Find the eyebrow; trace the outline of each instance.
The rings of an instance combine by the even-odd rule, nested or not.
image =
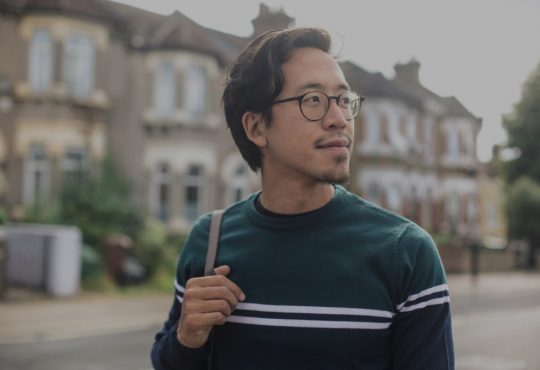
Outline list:
[[[313,82],[309,82],[301,86],[297,89],[297,92],[303,92],[307,90],[318,90],[322,91],[324,90],[324,86],[322,84]],[[350,90],[350,86],[346,83],[342,83],[337,86],[337,90]]]

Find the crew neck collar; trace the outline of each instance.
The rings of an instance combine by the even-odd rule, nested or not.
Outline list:
[[[291,215],[291,217],[276,217],[263,214],[257,210],[257,206],[255,204],[261,193],[260,191],[252,195],[245,203],[245,210],[247,218],[256,225],[264,227],[268,227],[278,229],[298,228],[312,225],[320,220],[324,220],[326,216],[338,210],[341,201],[346,191],[341,185],[334,185],[335,191],[333,198],[323,206],[317,209],[303,213]]]

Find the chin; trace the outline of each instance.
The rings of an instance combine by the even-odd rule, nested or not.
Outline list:
[[[325,173],[320,174],[320,176],[316,176],[317,180],[321,182],[333,184],[338,184],[342,185],[347,184],[350,178],[350,174],[348,170],[344,171],[337,171],[333,170],[335,171],[329,171]]]

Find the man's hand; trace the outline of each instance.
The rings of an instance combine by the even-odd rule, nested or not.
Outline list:
[[[181,316],[177,331],[177,338],[180,343],[186,347],[191,348],[201,348],[207,341],[211,330],[214,325],[223,325],[236,307],[239,301],[243,301],[245,296],[241,289],[234,283],[226,277],[230,272],[230,266],[223,265],[214,269],[216,275],[189,279],[187,282],[184,293]]]

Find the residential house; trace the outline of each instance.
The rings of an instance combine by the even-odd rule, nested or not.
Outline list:
[[[100,161],[109,154],[132,184],[135,200],[148,214],[161,220],[173,229],[186,230],[200,214],[241,200],[259,187],[258,178],[243,161],[227,131],[220,102],[226,68],[251,37],[239,37],[201,26],[178,11],[166,16],[106,0],[0,0],[0,82],[13,87],[4,93],[14,102],[8,111],[0,113],[3,129],[0,133],[0,160],[8,181],[5,202],[13,219],[37,201],[53,198],[59,193],[63,178],[76,170],[95,171]],[[358,117],[350,189],[369,200],[409,217],[430,231],[458,234],[468,234],[477,224],[478,195],[476,141],[481,122],[454,97],[442,97],[425,88],[419,81],[420,62],[413,60],[396,66],[396,76],[392,80],[345,60],[341,65],[352,87],[367,97],[362,114]],[[275,11],[261,3],[259,16],[252,21],[255,35],[273,28],[285,28],[295,22],[282,9]]]

